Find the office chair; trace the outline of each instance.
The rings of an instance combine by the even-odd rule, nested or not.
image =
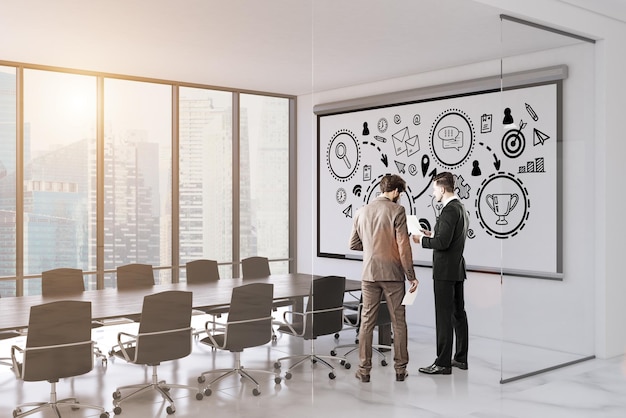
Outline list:
[[[81,269],[69,268],[58,268],[42,272],[42,296],[47,297],[70,297],[85,291],[83,272]],[[107,363],[107,357],[102,352],[98,346],[94,344],[94,355],[101,359],[101,363],[104,367]],[[104,322],[92,320],[92,329],[104,326]]]
[[[264,257],[256,256],[241,259],[242,273],[242,278],[245,279],[263,278],[267,277],[271,275],[268,258]]]
[[[105,418],[109,416],[103,407],[79,403],[76,398],[57,400],[56,385],[59,379],[77,376],[87,373],[93,369],[93,354],[94,344],[91,338],[91,303],[79,301],[58,301],[31,307],[28,331],[25,348],[12,345],[11,352],[13,370],[17,378],[29,382],[47,381],[51,384],[50,401],[26,403],[18,406],[13,411],[13,418],[23,417],[50,408],[55,412],[57,417],[61,417],[60,407],[68,406],[73,409],[88,408],[100,411],[100,418]],[[28,407],[33,407],[27,411],[23,409]]]
[[[4,340],[18,337],[26,334],[17,330],[8,330],[6,331],[0,331],[0,340]],[[7,357],[0,357],[0,365],[4,365],[7,366],[12,367],[12,365],[11,358]],[[0,297],[1,299],[1,294]]]
[[[360,327],[361,321],[361,314],[363,307],[362,300],[358,306],[356,312],[349,309],[344,314],[344,324],[357,329],[357,334]],[[381,300],[376,323],[377,327],[391,324],[391,317],[385,300]],[[381,358],[381,366],[388,366],[387,358],[383,351],[384,350],[388,351],[392,349],[390,345],[374,344],[372,346],[373,352],[377,353]],[[339,349],[350,348],[342,357],[346,357],[354,351],[359,350],[358,337],[354,344],[349,344],[337,345],[330,352],[331,356],[336,356]]]
[[[153,269],[152,265],[148,264],[133,263],[116,267],[116,285],[118,290],[120,291],[152,287],[155,284]],[[132,322],[139,322],[141,318],[141,315],[129,315],[124,318]]]
[[[339,360],[346,369],[352,367],[345,357],[323,356],[315,354],[314,341],[319,336],[334,334],[343,328],[343,302],[345,287],[345,277],[333,276],[327,276],[313,279],[305,313],[288,311],[283,314],[284,323],[278,327],[278,331],[284,333],[311,341],[311,354],[281,357],[275,363],[275,368],[280,370],[282,361],[290,359],[296,359],[285,373],[285,378],[289,380],[292,376],[292,370],[308,360],[314,363],[319,362],[330,369],[329,378],[335,379],[334,368],[326,359],[333,360]],[[291,315],[291,322],[287,319]]]
[[[214,282],[220,280],[219,270],[217,261],[204,259],[198,259],[186,263],[186,280],[188,284],[200,284]],[[220,318],[222,314],[228,313],[229,309],[229,305],[222,305],[222,306],[198,309],[193,310],[212,316],[213,331],[215,330],[216,318]],[[198,337],[205,330],[193,332],[194,337]]]
[[[0,340],[4,340],[14,338],[21,336],[23,334],[15,330],[11,330],[9,331],[1,331],[0,334]],[[13,365],[10,357],[0,357],[0,365],[2,365],[12,367]]]
[[[152,382],[118,387],[113,394],[114,414],[118,415],[122,412],[121,403],[138,394],[148,390],[156,390],[169,404],[166,409],[167,414],[173,414],[176,409],[172,398],[169,393],[171,388],[185,389],[197,392],[196,399],[201,400],[203,396],[197,387],[187,385],[171,384],[164,381],[159,381],[157,373],[158,366],[161,362],[179,359],[188,356],[191,352],[192,329],[191,327],[192,293],[180,291],[167,291],[143,297],[144,298],[138,334],[134,335],[124,332],[118,332],[118,344],[112,348],[114,356],[132,364],[152,366]],[[122,392],[128,389],[135,389],[123,397]]]
[[[155,285],[155,283],[152,264],[144,264],[135,263],[119,266],[116,269],[117,289],[122,290],[142,288],[150,287]]]
[[[252,256],[241,260],[242,272],[242,277],[244,280],[249,279],[265,278],[271,276],[268,258],[259,256]],[[280,307],[294,306],[294,300],[287,298],[275,299],[272,304],[273,311],[277,311]],[[272,341],[276,341],[277,337],[272,327]]]
[[[344,296],[343,308],[344,306],[344,311],[352,311],[354,313],[358,311],[361,300],[360,290],[358,296],[354,291],[349,291],[345,294],[350,297],[347,300]],[[344,316],[344,325],[350,328],[354,328],[356,332],[355,344],[359,344],[358,343],[359,326],[351,326],[350,322],[346,321]],[[339,339],[340,335],[338,331],[334,336],[335,339]]]
[[[231,369],[217,369],[203,372],[198,378],[199,383],[205,383],[205,375],[212,373],[223,373],[208,384],[203,392],[208,397],[212,392],[211,386],[232,374],[238,374],[243,379],[251,381],[255,386],[252,392],[254,396],[260,395],[259,383],[251,376],[251,372],[265,373],[275,375],[275,383],[280,385],[281,379],[279,373],[267,370],[245,369],[241,364],[241,354],[245,348],[260,346],[270,342],[272,334],[272,315],[273,285],[265,283],[252,283],[233,288],[228,321],[224,325],[224,332],[219,333],[209,329],[207,321],[206,328],[208,336],[199,342],[217,349],[230,351],[235,353],[235,367]]]

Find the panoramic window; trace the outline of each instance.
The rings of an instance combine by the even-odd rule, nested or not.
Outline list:
[[[95,268],[95,222],[96,112],[96,77],[38,70],[24,70],[24,139],[23,143],[24,161],[24,271],[25,275],[41,273],[46,270],[63,267],[78,268],[86,270]],[[41,293],[40,280],[31,279],[24,282],[24,295]]]
[[[247,94],[242,94],[240,102],[240,226],[241,258],[258,255],[273,259],[287,259],[289,255],[289,99]],[[273,273],[288,273],[288,261],[272,262],[270,268]]]
[[[172,221],[171,217],[172,123],[172,87],[168,85],[106,78],[104,85],[105,108],[104,114],[104,270],[114,269],[118,266],[133,263],[150,264],[156,266],[171,266],[171,235]],[[155,282],[171,282],[171,270],[155,270]],[[106,275],[104,287],[112,287],[111,275]]]
[[[15,276],[16,244],[16,136],[16,68],[0,66],[0,276]],[[0,296],[15,296],[15,281],[0,281]]]
[[[224,262],[232,260],[232,106],[232,93],[193,88],[180,87],[179,92],[179,247],[181,264],[197,259],[210,259]],[[232,266],[220,266],[220,277],[232,277]],[[184,268],[181,272],[181,281],[185,276]]]

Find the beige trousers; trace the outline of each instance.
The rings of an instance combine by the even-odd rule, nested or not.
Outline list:
[[[364,374],[369,374],[372,364],[372,351],[373,331],[377,323],[378,313],[383,296],[387,303],[392,324],[393,333],[394,367],[397,373],[401,373],[406,369],[409,359],[407,345],[407,328],[405,314],[405,307],[401,303],[405,293],[405,281],[381,281],[373,282],[363,281],[361,287],[363,303],[359,336],[359,354],[360,358],[359,371]]]

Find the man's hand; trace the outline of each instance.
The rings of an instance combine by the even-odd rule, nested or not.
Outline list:
[[[410,280],[410,285],[409,292],[412,293],[416,291],[418,286],[419,281],[416,279],[414,280]]]

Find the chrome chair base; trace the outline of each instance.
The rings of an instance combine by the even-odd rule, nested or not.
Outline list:
[[[196,392],[196,399],[200,400],[204,397],[197,387],[188,385],[170,384],[163,380],[158,381],[157,370],[157,366],[152,366],[153,370],[152,379],[151,383],[138,384],[119,387],[116,390],[113,395],[114,414],[118,415],[122,412],[121,403],[138,394],[150,390],[154,390],[161,395],[162,398],[170,404],[166,409],[168,414],[172,414],[176,411],[174,401],[170,395],[169,392],[171,388],[181,389],[185,389]],[[124,396],[123,397],[121,391],[133,389],[135,390],[130,393]]]

